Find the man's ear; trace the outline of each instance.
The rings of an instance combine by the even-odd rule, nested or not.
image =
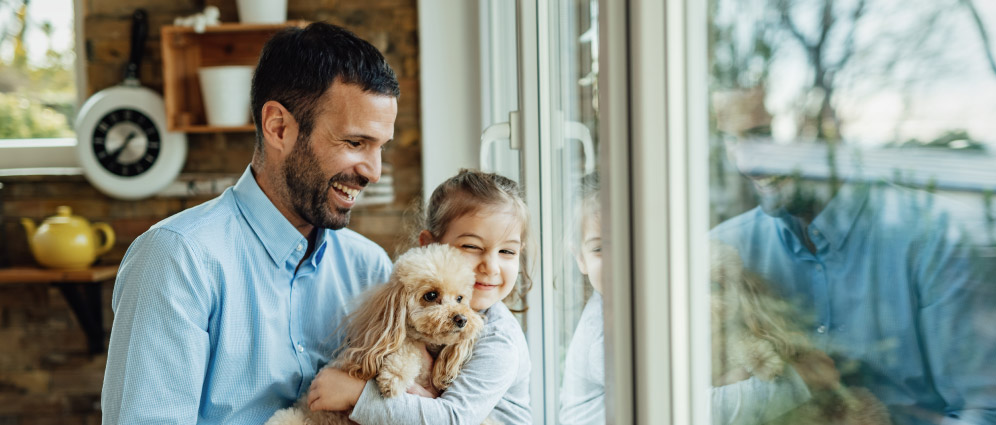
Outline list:
[[[265,103],[262,108],[261,117],[264,149],[267,151],[267,157],[274,153],[279,157],[283,157],[292,150],[298,135],[298,124],[294,118],[286,108],[278,102],[272,100]]]
[[[420,246],[425,246],[435,242],[434,238],[428,230],[422,230],[419,235],[418,240]]]

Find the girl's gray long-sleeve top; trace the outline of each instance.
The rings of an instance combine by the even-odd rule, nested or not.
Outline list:
[[[434,399],[405,394],[386,399],[382,397],[374,380],[368,381],[349,418],[360,424],[480,424],[489,416],[507,425],[532,423],[529,394],[530,359],[525,337],[518,322],[504,304],[499,302],[485,312],[485,326],[474,348],[472,356],[450,387],[438,398]]]

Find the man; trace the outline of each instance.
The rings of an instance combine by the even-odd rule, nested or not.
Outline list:
[[[102,396],[103,424],[236,424],[261,423],[305,393],[316,372],[341,341],[332,334],[345,315],[351,299],[370,286],[387,281],[391,264],[383,249],[347,228],[350,210],[362,188],[381,177],[381,149],[392,139],[399,92],[397,78],[379,51],[343,28],[316,22],[304,29],[294,28],[277,33],[264,47],[252,83],[252,111],[256,126],[256,144],[252,162],[235,186],[211,201],[168,218],[152,227],[131,245],[121,265],[113,296],[114,318]]]
[[[761,206],[718,225],[711,235],[739,249],[745,267],[761,274],[776,293],[798,305],[809,330],[807,335],[816,348],[831,355],[844,385],[867,388],[886,406],[894,424],[996,424],[996,338],[987,329],[994,317],[993,258],[982,257],[963,225],[940,197],[884,183],[849,182],[817,184],[789,174],[788,167],[780,174],[754,144],[743,143],[728,146],[737,152],[731,156],[740,171],[751,179]]]

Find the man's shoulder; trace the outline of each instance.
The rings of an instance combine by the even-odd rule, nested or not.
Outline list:
[[[224,224],[237,220],[241,220],[241,215],[238,207],[235,203],[230,190],[226,190],[223,194],[206,202],[179,212],[166,218],[152,226],[149,230],[166,230],[183,236],[188,239],[210,238],[212,232],[205,232],[205,230],[225,228]]]
[[[190,255],[198,256],[211,251],[210,247],[220,241],[229,240],[231,233],[230,224],[239,217],[238,209],[233,203],[229,204],[223,195],[201,204],[179,212],[160,221],[138,236],[130,246],[124,260],[134,260],[133,256],[173,256],[185,251]],[[146,254],[137,254],[139,251]]]
[[[765,228],[774,225],[774,218],[764,213],[759,206],[754,208],[722,222],[714,227],[710,232],[710,237],[723,240],[733,237],[740,237],[747,233],[751,233],[754,229]]]

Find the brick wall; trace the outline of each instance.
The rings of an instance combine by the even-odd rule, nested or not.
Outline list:
[[[59,291],[43,285],[0,285],[0,424],[100,424],[99,403],[105,356],[88,356],[84,334]],[[384,161],[393,170],[395,199],[394,204],[354,209],[351,228],[371,238],[393,254],[402,247],[406,231],[403,222],[406,209],[420,195],[421,178],[416,0],[289,0],[288,19],[322,20],[345,26],[381,49],[398,74],[402,91],[394,141],[385,152]],[[113,251],[102,257],[99,263],[112,264],[118,262],[133,239],[159,220],[207,200],[213,196],[169,196],[129,202],[113,199],[98,192],[81,176],[1,177],[0,266],[33,264],[19,220],[21,216],[37,220],[53,214],[57,205],[69,205],[76,213],[94,221],[109,222],[118,236]],[[150,29],[141,76],[142,84],[161,92],[162,80],[159,28],[172,22],[173,17],[195,13],[207,5],[219,6],[223,23],[238,21],[235,0],[83,0],[86,44],[87,92],[91,94],[119,82],[127,58],[131,12],[142,7],[149,13]],[[193,181],[209,181],[239,176],[251,158],[253,139],[252,133],[188,134],[189,151],[182,178]],[[109,333],[112,317],[109,308],[112,284],[102,286],[105,328]]]

